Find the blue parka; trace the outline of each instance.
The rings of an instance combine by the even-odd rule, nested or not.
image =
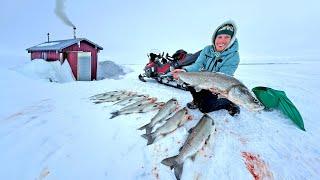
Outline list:
[[[236,38],[236,25],[231,21],[227,21],[221,25],[217,28],[213,35],[213,45],[206,46],[201,52],[194,64],[182,68],[189,72],[205,71],[214,72],[219,72],[232,76],[236,70],[238,66],[240,59],[238,51],[238,42]],[[234,28],[234,34],[229,44],[224,51],[220,52],[215,51],[214,42],[216,35],[215,35],[218,29],[227,24],[232,24]]]

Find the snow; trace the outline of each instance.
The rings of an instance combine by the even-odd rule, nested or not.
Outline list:
[[[130,68],[123,66],[119,65],[112,61],[107,60],[105,61],[101,61],[98,63],[97,78],[99,80],[101,80],[106,78],[113,79],[118,79],[122,78],[122,76],[132,71]]]
[[[71,68],[68,62],[69,61],[63,61],[65,62],[61,65],[60,61],[46,61],[42,59],[35,59],[23,65],[14,68],[15,70],[32,79],[36,79],[44,81],[56,82],[63,83],[74,81],[74,77],[72,73]]]
[[[45,42],[47,43],[43,43],[36,46],[39,47],[53,46],[61,43],[62,42]]]
[[[148,122],[156,112],[151,112],[143,114],[135,114],[109,119],[111,111],[117,110],[121,106],[112,106],[112,103],[94,104],[87,98],[95,94],[113,90],[130,90],[155,97],[164,102],[173,97],[177,98],[182,107],[191,100],[191,95],[187,92],[162,85],[150,80],[146,83],[139,81],[137,77],[144,65],[126,65],[132,72],[122,76],[122,79],[106,79],[99,81],[70,81],[66,83],[52,83],[39,79],[36,74],[42,74],[35,64],[24,64],[22,68],[12,68],[0,67],[1,100],[0,121],[0,179],[175,179],[173,172],[167,167],[160,163],[162,159],[177,154],[180,147],[186,139],[188,130],[195,125],[202,115],[198,110],[190,110],[195,119],[187,123],[168,136],[157,139],[153,145],[146,146],[146,140],[140,136],[143,132],[136,129]],[[246,62],[248,64],[240,65],[235,75],[250,88],[257,86],[267,86],[277,89],[284,90],[300,111],[305,123],[306,132],[301,131],[287,118],[278,111],[253,113],[242,108],[239,117],[232,117],[224,110],[208,113],[216,122],[217,132],[210,139],[209,144],[199,151],[194,161],[190,160],[185,161],[182,179],[253,179],[252,175],[246,164],[254,162],[258,175],[269,173],[269,177],[276,179],[317,179],[320,175],[320,157],[319,130],[320,124],[317,112],[320,102],[320,96],[318,92],[320,75],[319,69],[320,61],[316,60],[301,59],[293,63],[279,59],[264,60],[263,64]],[[247,153],[257,156],[257,160],[246,161],[243,155]],[[44,68],[45,71],[51,72],[52,68]],[[283,64],[268,64],[268,62],[279,63]],[[38,65],[42,68],[47,65]]]

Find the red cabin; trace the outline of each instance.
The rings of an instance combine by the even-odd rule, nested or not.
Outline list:
[[[97,77],[97,63],[98,57],[97,53],[104,48],[84,38],[75,38],[73,39],[62,40],[54,41],[50,41],[31,47],[27,49],[28,53],[31,53],[31,60],[38,59],[43,59],[47,61],[55,61],[59,60],[62,64],[66,59],[70,65],[73,74],[76,79],[82,81],[86,81],[95,80]]]

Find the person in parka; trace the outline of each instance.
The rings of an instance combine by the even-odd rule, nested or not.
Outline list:
[[[182,69],[176,69],[172,71],[173,77],[178,80],[179,76],[179,72],[185,71],[188,72],[206,71],[213,72],[218,72],[233,76],[233,75],[237,68],[240,60],[238,50],[238,42],[236,38],[237,27],[233,21],[227,21],[217,27],[217,28],[214,32],[212,38],[212,45],[206,46],[201,52],[195,63],[185,67]],[[240,113],[239,107],[227,99],[225,98],[218,98],[218,95],[213,93],[211,90],[202,90],[197,93],[193,87],[189,87],[188,89],[191,93],[194,101],[187,103],[187,107],[191,109],[199,108],[200,112],[206,113],[217,110],[224,109],[228,110],[229,114],[233,116]]]

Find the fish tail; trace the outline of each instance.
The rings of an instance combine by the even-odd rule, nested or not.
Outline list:
[[[112,119],[120,115],[120,112],[118,111],[113,112],[111,114],[113,115],[108,119]]]
[[[170,157],[162,160],[161,163],[165,165],[170,167],[170,169],[174,169],[174,172],[177,179],[179,180],[181,177],[182,172],[183,168],[183,164],[180,164],[177,162],[178,156],[177,154],[176,156]]]
[[[151,133],[153,129],[153,127],[152,126],[148,127],[150,126],[146,127],[146,134],[151,134]]]
[[[149,134],[148,135],[148,140],[147,145],[151,145],[154,141],[156,137],[157,136],[153,133]]]
[[[172,169],[177,163],[176,158],[177,160],[178,155],[175,156],[171,157],[170,157],[162,160],[161,163],[165,165],[170,167]]]
[[[174,171],[176,179],[179,180],[181,179],[181,177],[183,169],[183,164],[178,164],[178,165],[174,167]]]
[[[148,139],[148,134],[142,134],[141,136],[146,139]]]

